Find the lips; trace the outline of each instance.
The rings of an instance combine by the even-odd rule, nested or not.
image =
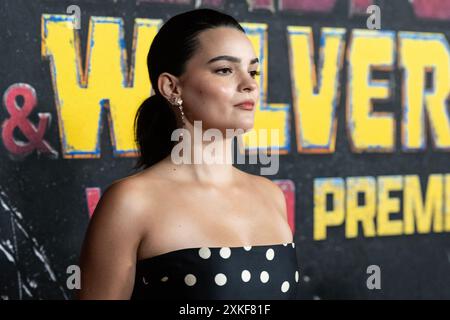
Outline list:
[[[248,100],[243,102],[242,102],[236,105],[235,106],[242,109],[246,110],[250,110],[250,111],[254,109],[254,102],[250,100]]]

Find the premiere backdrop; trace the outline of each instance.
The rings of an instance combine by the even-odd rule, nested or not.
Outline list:
[[[1,97],[0,192],[0,299],[72,299],[80,249],[89,220],[103,190],[115,180],[132,174],[136,156],[132,130],[133,119],[140,102],[151,94],[146,65],[146,56],[152,40],[161,24],[175,14],[201,7],[215,8],[233,15],[245,28],[261,61],[261,100],[257,108],[255,129],[278,129],[281,136],[268,142],[244,140],[247,153],[266,144],[280,152],[280,170],[269,178],[279,183],[285,193],[300,262],[299,299],[343,299],[450,298],[450,107],[450,0],[383,1],[297,0],[118,0],[50,1],[0,0],[0,93]],[[381,29],[368,28],[372,18],[365,10],[373,3],[380,8]],[[237,164],[245,171],[259,175],[261,165]]]

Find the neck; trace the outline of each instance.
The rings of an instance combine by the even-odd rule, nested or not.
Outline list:
[[[182,141],[178,142],[169,156],[171,161],[177,166],[181,166],[186,178],[191,181],[195,181],[206,184],[217,185],[228,185],[234,182],[236,178],[236,170],[233,165],[233,140],[236,134],[226,135],[226,133],[216,129],[204,132],[197,121],[194,127],[188,122],[183,133]]]

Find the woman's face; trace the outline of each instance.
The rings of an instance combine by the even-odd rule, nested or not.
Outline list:
[[[185,73],[179,77],[185,117],[193,124],[194,120],[202,120],[202,129],[216,128],[225,133],[225,129],[241,129],[248,131],[253,127],[255,110],[258,105],[259,87],[256,81],[259,64],[250,41],[244,33],[236,29],[227,27],[220,27],[201,32],[198,37],[200,45],[193,56],[187,63]],[[254,101],[253,110],[235,106],[247,100]]]

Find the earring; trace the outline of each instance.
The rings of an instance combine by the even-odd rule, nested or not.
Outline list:
[[[173,105],[177,106],[179,108],[181,115],[182,122],[182,126],[183,128],[185,124],[184,119],[184,114],[182,105],[183,101],[180,97],[178,97],[174,99],[171,100],[174,101]],[[179,135],[182,137],[183,137],[183,132]]]
[[[183,127],[185,123],[184,120],[184,114],[182,105],[183,101],[179,96],[176,100],[176,105],[179,107],[182,119]]]

